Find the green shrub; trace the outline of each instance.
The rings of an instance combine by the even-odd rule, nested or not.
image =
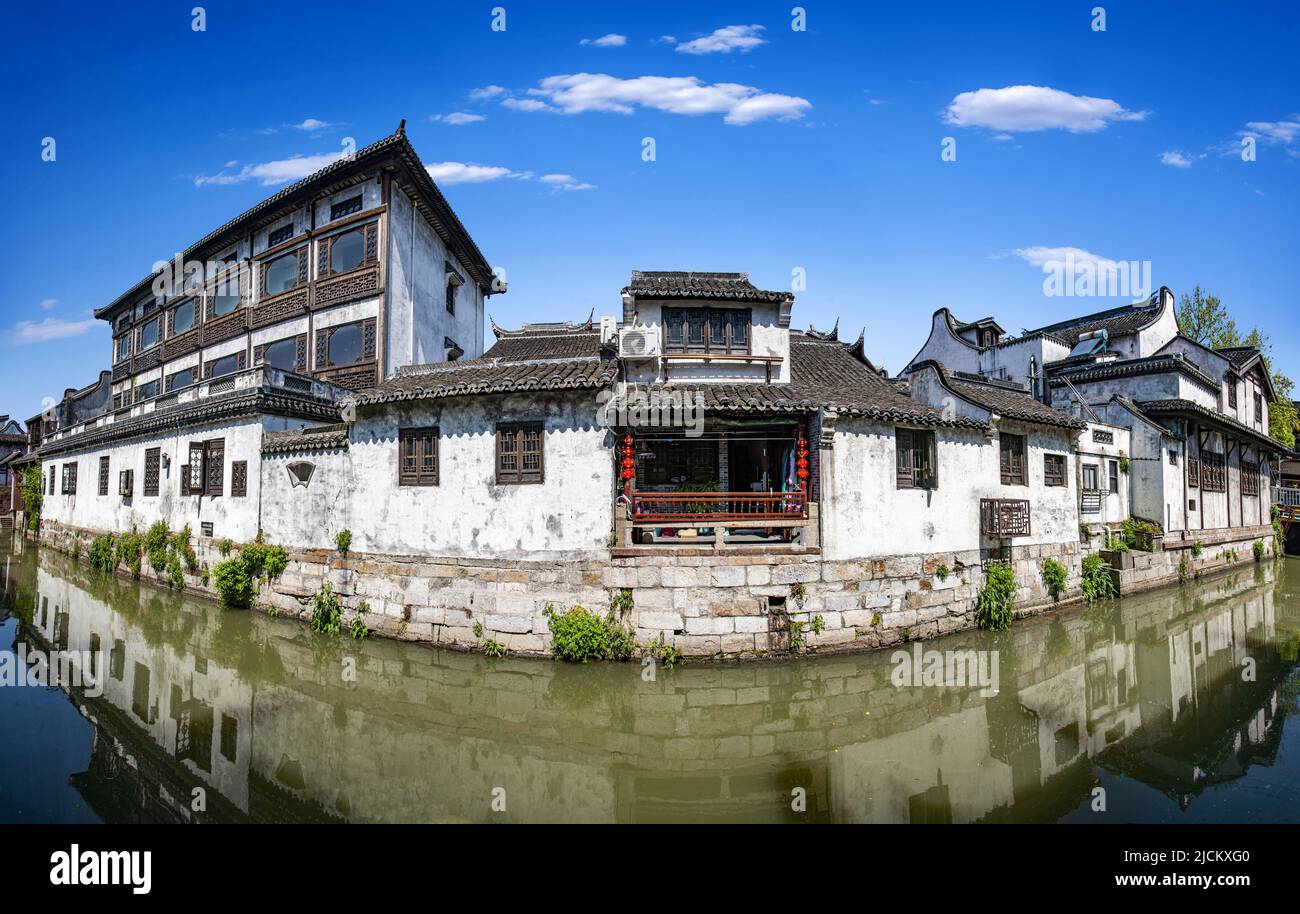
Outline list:
[[[1190,565],[1190,563],[1185,555],[1179,560],[1178,571],[1180,582],[1185,582],[1187,578]]]
[[[504,656],[507,652],[506,648],[499,642],[494,639],[489,638],[483,645],[483,652],[489,658],[495,659]]]
[[[675,645],[667,643],[661,631],[656,639],[652,640],[645,645],[644,650],[645,654],[653,658],[656,662],[664,665],[666,669],[672,670],[679,663],[683,663],[683,655],[681,650]]]
[[[167,565],[168,559],[168,548],[170,541],[170,533],[165,522],[159,521],[151,526],[144,537],[144,547],[148,554],[151,567],[157,573],[161,573]]]
[[[552,636],[552,647],[557,656],[569,662],[585,663],[590,660],[623,659],[630,657],[634,648],[633,631],[615,622],[611,614],[604,618],[576,605],[563,613],[557,613],[549,606],[545,611]]]
[[[1121,455],[1118,462],[1120,472],[1126,475],[1129,474],[1131,468],[1130,459],[1126,456]]]
[[[1054,601],[1058,601],[1065,590],[1067,578],[1067,569],[1062,563],[1050,557],[1044,560],[1041,570],[1042,579]]]
[[[1084,558],[1082,565],[1081,587],[1084,598],[1090,603],[1099,600],[1114,598],[1117,594],[1111,574],[1110,568],[1099,555],[1091,555]]]
[[[42,464],[35,464],[21,471],[18,478],[27,517],[27,526],[30,531],[36,531],[39,527],[44,495],[44,483],[45,477]]]
[[[616,613],[619,618],[625,617],[634,607],[634,602],[632,590],[627,588],[616,590],[611,590],[609,608],[612,613]]]
[[[127,567],[131,572],[134,578],[139,579],[142,565],[143,538],[132,530],[128,533],[118,535],[115,539],[115,545],[114,549],[115,559],[114,567],[121,565]]]
[[[944,580],[945,582],[950,573],[950,570],[946,564],[940,564],[936,570],[936,575],[942,583]]]
[[[112,534],[103,534],[93,539],[89,553],[89,563],[95,570],[103,572],[113,572],[116,562],[114,547],[114,538]]]
[[[368,628],[365,623],[363,613],[359,608],[354,615],[349,625],[349,634],[355,640],[360,640],[366,638],[369,633]]]
[[[220,553],[223,557],[228,557],[233,549],[233,542],[228,538],[224,538],[220,543],[218,548]]]
[[[1281,508],[1276,504],[1272,506],[1271,512],[1274,535],[1273,551],[1275,558],[1280,559],[1284,555],[1286,535],[1281,520]]]
[[[331,591],[327,582],[322,582],[321,587],[315,597],[311,621],[311,628],[313,632],[338,635],[342,630],[342,605],[337,596]]]
[[[1192,544],[1191,551],[1193,558],[1199,558],[1203,551],[1203,546],[1201,542],[1197,541]]]
[[[176,553],[172,552],[166,563],[166,571],[170,579],[171,585],[177,589],[183,589],[185,582],[180,560]]]
[[[215,565],[212,571],[212,577],[219,595],[225,604],[236,607],[246,607],[251,603],[255,590],[252,579],[244,562],[238,558],[225,560]]]
[[[985,582],[978,596],[976,608],[976,620],[979,627],[997,631],[1008,628],[1014,616],[1013,609],[1017,585],[1015,575],[1010,565],[1002,563],[990,564],[986,573]]]
[[[338,551],[342,554],[347,554],[352,540],[352,534],[350,529],[344,529],[337,534],[336,539],[336,544]]]

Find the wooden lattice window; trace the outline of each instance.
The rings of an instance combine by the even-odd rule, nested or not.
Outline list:
[[[308,246],[304,245],[296,250],[260,264],[260,292],[263,299],[284,293],[304,285],[308,280]]]
[[[363,203],[363,197],[361,193],[354,196],[332,204],[330,212],[330,220],[333,221],[361,211]]]
[[[898,428],[896,432],[896,487],[901,488],[921,488],[932,489],[937,488],[937,458],[935,432]]]
[[[1243,463],[1240,470],[1241,493],[1246,496],[1258,496],[1260,489],[1260,468],[1248,466]]]
[[[1010,499],[981,499],[980,505],[981,519],[981,534],[998,538],[1007,538],[1031,535],[1030,503],[1026,500]]]
[[[131,497],[133,493],[133,485],[134,479],[133,470],[127,469],[119,472],[119,495],[126,497]]]
[[[1095,443],[1110,445],[1114,443],[1114,436],[1113,432],[1105,430],[1094,429],[1092,432],[1092,441]]]
[[[1262,396],[1259,393],[1253,394],[1253,409],[1254,407],[1253,417],[1254,423],[1258,426],[1262,427],[1263,421],[1263,403]]]
[[[204,378],[212,378],[245,370],[247,366],[247,351],[241,350],[206,362],[204,366]]]
[[[282,370],[303,373],[307,372],[307,334],[299,335],[256,346],[254,350],[254,366],[269,365]]]
[[[272,248],[287,241],[294,236],[294,223],[292,222],[273,230],[268,233],[268,247]]]
[[[315,367],[317,371],[327,368],[340,367],[372,361],[376,358],[376,320],[371,319],[320,329],[316,333]]]
[[[1229,376],[1228,381],[1228,406],[1232,409],[1236,409],[1238,405],[1238,379],[1234,376]]]
[[[48,495],[53,496],[55,493],[56,471],[55,466],[51,464],[48,474]]]
[[[143,495],[147,497],[158,496],[159,492],[160,466],[161,453],[159,448],[150,448],[145,451],[145,462],[143,478]]]
[[[77,487],[77,463],[70,463],[62,465],[62,493],[66,495],[72,494],[75,495]]]
[[[1000,445],[1000,464],[1001,484],[1006,485],[1027,485],[1026,465],[1025,461],[1026,441],[1025,436],[1002,433],[999,435]]]
[[[99,458],[98,480],[98,494],[106,497],[109,493],[110,471],[110,458],[106,455]]]
[[[378,222],[372,222],[322,239],[318,246],[318,278],[345,272],[375,263],[378,258]]]
[[[231,491],[230,493],[232,497],[245,497],[247,494],[247,461],[232,461],[231,468]]]
[[[182,495],[222,495],[224,482],[224,439],[216,439],[205,442],[189,442],[189,463],[181,469]]]
[[[439,482],[439,427],[424,427],[399,429],[399,486],[436,486]]]
[[[1052,487],[1067,487],[1066,456],[1058,454],[1044,454],[1044,485]]]
[[[1212,452],[1201,452],[1201,487],[1203,491],[1214,492],[1226,492],[1226,460],[1224,455]]]
[[[544,474],[543,446],[544,435],[541,423],[513,423],[499,425],[497,429],[496,442],[497,471],[496,476],[498,484],[526,484],[543,482]]]
[[[1188,488],[1198,488],[1200,485],[1200,462],[1195,458],[1190,458],[1186,461],[1187,479]]]
[[[717,353],[748,354],[750,346],[750,330],[752,322],[751,309],[679,308],[665,308],[664,313],[665,351],[671,353]]]

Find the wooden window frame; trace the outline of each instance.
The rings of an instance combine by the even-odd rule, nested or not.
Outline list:
[[[1021,434],[999,433],[999,460],[1001,484],[1005,485],[1028,486],[1027,460],[1028,444],[1027,436]],[[1019,442],[1020,453],[1017,455],[1007,446],[1013,442]],[[1019,465],[1017,471],[1016,460],[1018,455]]]
[[[936,431],[904,428],[896,428],[896,489],[921,489],[930,490],[938,488],[937,451]]]
[[[77,462],[74,461],[69,463],[63,463],[61,466],[61,494],[66,495],[75,495],[77,492]]]
[[[1255,425],[1262,428],[1263,424],[1263,399],[1262,395],[1254,392],[1252,402],[1254,412],[1252,418]]]
[[[1234,376],[1230,376],[1228,380],[1228,407],[1231,409],[1236,409],[1238,405],[1238,389],[1237,391],[1238,379]]]
[[[398,486],[438,486],[440,482],[440,428],[436,426],[400,428],[398,438]],[[425,468],[425,460],[432,453],[432,469]]]
[[[202,377],[205,380],[213,378],[213,369],[218,362],[233,356],[237,362],[234,371],[224,373],[214,377],[226,377],[247,369],[247,350],[241,350],[211,359],[204,363]]]
[[[727,354],[750,355],[753,335],[752,308],[728,308],[699,307],[695,308],[663,308],[663,352],[673,354]],[[692,342],[691,327],[700,326],[700,342]],[[680,342],[672,340],[674,326],[680,329]],[[737,342],[737,330],[744,327],[743,342]],[[714,335],[719,325],[722,340],[715,340]]]
[[[295,223],[291,220],[290,222],[275,229],[268,230],[267,237],[267,248],[271,249],[292,239],[295,235]],[[282,236],[279,234],[287,230],[287,233]]]
[[[349,227],[321,239],[318,243],[318,263],[317,278],[325,278],[337,275],[341,275],[372,266],[378,261],[378,219],[372,221]],[[342,270],[334,270],[332,264],[332,246],[340,238],[357,231],[362,232],[363,254],[361,261],[357,266]]]
[[[49,467],[48,480],[48,495],[53,497],[56,493],[56,467],[52,462]]]
[[[330,209],[330,222],[335,221],[362,211],[364,207],[364,192],[360,192],[355,195],[331,204]]]
[[[110,456],[104,455],[99,458],[98,479],[98,496],[106,496],[109,494],[110,470]]]
[[[160,490],[161,460],[161,448],[150,448],[145,451],[144,469],[142,479],[142,496],[147,497],[158,497]]]
[[[181,478],[181,495],[220,496],[224,495],[224,439],[211,439],[206,441],[190,441],[188,445],[189,461],[182,467]]]
[[[498,485],[541,484],[544,479],[545,428],[541,422],[512,422],[497,424],[495,449],[496,481]],[[524,450],[525,436],[532,431],[537,433],[537,469],[528,471],[523,468],[525,456],[534,452]],[[514,457],[514,466],[511,470],[503,466],[507,457]]]
[[[265,364],[265,353],[270,347],[286,342],[295,342],[295,368],[291,370],[302,375],[308,371],[307,359],[308,349],[308,336],[305,332],[291,337],[286,337],[255,346],[253,362],[254,366],[260,366]]]
[[[1227,491],[1227,465],[1225,455],[1206,451],[1200,454],[1201,470],[1200,488],[1205,492],[1220,493]]]
[[[1046,453],[1044,457],[1044,486],[1049,487],[1068,487],[1068,463],[1066,455],[1060,454]]]
[[[1100,483],[1101,478],[1099,465],[1094,463],[1084,463],[1081,467],[1081,483],[1083,491],[1087,493],[1101,493]],[[1090,474],[1093,478],[1093,482],[1090,486],[1088,478]]]
[[[316,330],[315,370],[320,371],[328,369],[346,368],[369,365],[376,360],[376,317],[334,325]],[[342,328],[357,326],[362,332],[361,358],[354,362],[344,365],[333,364],[329,359],[329,342],[333,334]]]
[[[190,383],[183,386],[189,387],[201,380],[201,368],[197,364],[189,367],[180,369],[167,376],[164,381],[164,392],[169,393],[177,389],[176,378],[183,373],[189,372],[191,376]]]
[[[262,301],[288,294],[307,285],[309,278],[307,266],[309,259],[309,245],[303,244],[297,248],[278,254],[266,260],[259,261],[258,278],[259,296]],[[267,291],[266,280],[270,266],[283,258],[296,256],[297,260],[294,285],[288,288],[271,293]]]
[[[1119,494],[1120,490],[1120,465],[1118,460],[1114,459],[1108,459],[1107,464],[1107,480],[1108,484],[1107,489],[1107,494]]]
[[[232,461],[231,466],[231,484],[230,497],[247,497],[247,460],[240,461]]]

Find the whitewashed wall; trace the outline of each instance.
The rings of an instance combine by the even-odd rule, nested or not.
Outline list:
[[[594,425],[595,401],[582,396],[527,395],[362,407],[352,428],[348,450],[288,455],[268,455],[262,468],[263,524],[268,540],[288,546],[331,548],[340,529],[353,531],[352,548],[360,552],[506,558],[535,560],[595,554],[605,548],[612,529],[613,469],[612,442],[605,429]],[[509,420],[544,422],[544,483],[528,485],[497,485],[495,478],[495,425]],[[440,483],[430,487],[397,485],[399,427],[439,426]],[[285,466],[293,460],[306,460],[317,466],[309,487],[292,486]]]
[[[1113,425],[1090,422],[1087,429],[1079,437],[1078,454],[1079,471],[1075,477],[1075,483],[1082,487],[1083,467],[1091,465],[1097,468],[1102,497],[1099,512],[1087,512],[1080,509],[1080,520],[1084,523],[1118,524],[1130,516],[1130,491],[1134,487],[1133,464],[1131,459],[1129,473],[1119,470],[1119,484],[1117,492],[1111,492],[1109,485],[1109,469],[1112,461],[1118,464],[1122,458],[1131,456],[1130,434],[1129,429]],[[1095,441],[1093,435],[1095,431],[1110,434],[1114,440],[1110,444]],[[1152,519],[1163,521],[1163,515]]]

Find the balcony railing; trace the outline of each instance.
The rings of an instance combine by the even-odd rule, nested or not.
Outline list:
[[[1275,486],[1273,489],[1273,502],[1281,506],[1296,508],[1300,508],[1300,488],[1296,488],[1280,486]]]
[[[784,525],[805,520],[808,516],[806,496],[802,491],[777,493],[725,492],[633,492],[631,498],[631,520],[637,525],[694,526],[720,525],[733,526],[755,526]]]

